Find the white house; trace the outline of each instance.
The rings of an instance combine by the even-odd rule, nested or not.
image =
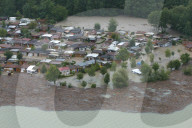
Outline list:
[[[142,74],[140,70],[141,69],[133,69],[132,72],[136,74],[141,75]]]
[[[36,73],[37,71],[37,69],[35,65],[30,65],[27,69],[27,73]]]
[[[66,76],[70,75],[70,68],[68,67],[62,67],[58,69],[60,70],[58,71],[60,71],[62,75]]]

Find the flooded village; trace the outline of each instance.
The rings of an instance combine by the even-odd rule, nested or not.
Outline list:
[[[44,110],[97,110],[101,109],[122,111],[127,112],[143,112],[166,113],[171,113],[182,109],[192,103],[192,80],[190,75],[192,75],[191,60],[192,52],[192,42],[178,34],[163,34],[158,32],[148,23],[146,19],[140,19],[128,17],[116,17],[112,18],[96,17],[91,18],[74,16],[68,18],[66,21],[60,22],[55,25],[47,24],[45,20],[36,20],[27,18],[17,19],[17,17],[0,17],[0,65],[1,69],[0,84],[0,106],[11,105],[37,107]],[[117,22],[116,29],[112,32],[108,30],[111,22]],[[119,77],[118,73],[124,74]]]

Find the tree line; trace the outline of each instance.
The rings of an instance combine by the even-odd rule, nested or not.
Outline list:
[[[112,0],[65,0],[0,0],[0,16],[19,16],[23,15],[24,17],[33,18],[39,18],[52,20],[56,21],[60,21],[66,18],[68,14],[69,15],[75,15],[75,14],[89,10],[103,8],[112,8],[123,9],[124,7],[124,0],[118,0],[120,1]],[[111,13],[113,12],[109,12],[107,13]]]

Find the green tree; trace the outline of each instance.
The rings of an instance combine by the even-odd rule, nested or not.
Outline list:
[[[145,48],[145,52],[148,54],[151,53],[150,49],[147,45]]]
[[[130,41],[130,47],[136,46],[135,45],[135,39],[133,37]]]
[[[190,55],[187,53],[183,54],[182,54],[180,58],[182,63],[185,64],[187,64],[190,60]]]
[[[90,68],[86,69],[86,71],[88,74],[88,75],[92,77],[95,76],[95,72],[96,70],[94,65],[93,64]]]
[[[182,63],[178,60],[172,60],[174,61],[170,61],[167,66],[167,68],[178,70],[180,68],[181,64]]]
[[[6,26],[6,25],[5,21],[2,21],[2,28],[5,28]]]
[[[18,12],[17,10],[16,15],[18,20],[20,20],[22,17],[22,15],[19,10]]]
[[[51,65],[46,74],[46,79],[49,81],[53,81],[54,83],[55,85],[55,83],[58,78],[60,74],[60,72],[56,66],[52,65]]]
[[[0,37],[6,37],[7,33],[7,31],[5,29],[1,28],[0,29]]]
[[[110,74],[108,73],[107,72],[104,78],[105,85],[106,83],[107,85],[110,81]]]
[[[120,41],[120,35],[117,33],[112,33],[111,38],[116,41]]]
[[[85,88],[87,86],[87,82],[86,81],[82,81],[81,86]]]
[[[25,28],[21,28],[21,32],[22,36],[26,38],[30,38],[31,36],[31,34],[29,30]]]
[[[171,53],[170,49],[166,49],[165,54],[165,55],[168,59],[169,57],[170,59]]]
[[[10,59],[13,55],[14,54],[10,51],[6,51],[4,54],[5,57],[6,55],[6,60]]]
[[[63,6],[59,5],[57,5],[53,7],[51,14],[52,19],[54,19],[56,21],[61,21],[66,19],[68,14],[68,13],[67,9]]]
[[[159,65],[158,63],[154,63],[152,66],[153,69],[156,73],[158,71],[160,66]]]
[[[125,48],[121,48],[119,52],[116,57],[118,59],[124,61],[128,60],[130,54],[129,53],[127,49]]]
[[[79,80],[83,79],[83,73],[79,72],[77,75],[77,79]]]
[[[133,56],[133,58],[131,58],[131,68],[135,68],[136,66],[136,60]]]
[[[153,63],[154,61],[154,54],[150,54],[150,62]]]
[[[113,32],[115,32],[117,28],[118,24],[116,20],[112,18],[111,18],[109,22],[108,31]]]
[[[101,68],[100,71],[102,75],[105,75],[107,72],[107,68],[105,66]]]
[[[189,37],[192,33],[192,26],[190,21],[188,21],[185,25],[184,30],[184,34],[188,35]]]
[[[112,62],[111,69],[111,71],[116,71],[117,64],[114,62]]]
[[[101,29],[101,25],[99,23],[95,23],[94,28],[96,30],[100,30]]]
[[[159,11],[155,11],[151,12],[148,16],[148,22],[157,29],[159,28],[159,24],[161,15],[161,12]]]
[[[192,74],[192,66],[187,66],[189,67],[184,68],[183,73],[186,75],[191,76]]]
[[[44,63],[41,69],[41,73],[43,73],[43,74],[47,72],[47,69]]]
[[[31,22],[29,25],[28,23],[29,29],[35,29],[37,27],[37,23],[35,22]]]
[[[17,59],[20,60],[23,58],[23,54],[20,52],[18,52],[17,55]]]
[[[124,69],[121,69],[119,70],[113,74],[113,79],[112,77],[113,84],[116,88],[120,88],[127,87],[129,84],[128,72]]]
[[[121,62],[121,67],[125,69],[127,69],[127,62],[123,62],[122,64]]]
[[[144,63],[145,64],[142,64],[141,68],[142,76],[142,80],[143,82],[147,82],[151,73],[151,68],[148,64]]]

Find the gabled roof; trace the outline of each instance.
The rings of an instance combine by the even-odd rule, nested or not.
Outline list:
[[[70,70],[70,68],[68,67],[63,67],[59,68],[59,70],[60,72],[68,70]]]

